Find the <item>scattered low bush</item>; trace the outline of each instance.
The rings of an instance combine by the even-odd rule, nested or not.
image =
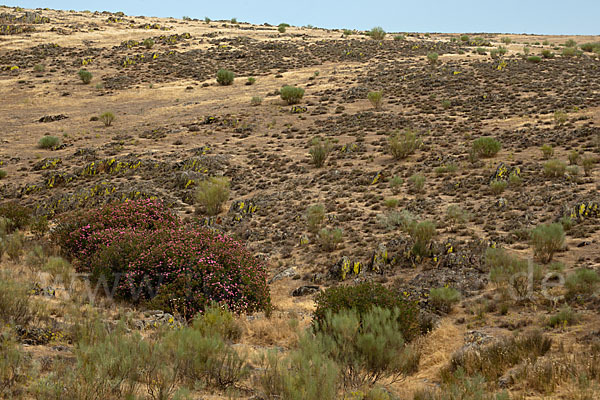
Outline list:
[[[230,191],[230,185],[229,180],[225,177],[211,177],[203,181],[199,182],[196,192],[196,200],[203,208],[208,215],[216,215],[221,212],[223,204],[229,199]]]
[[[544,144],[541,148],[541,149],[543,156],[544,159],[550,159],[554,154],[554,150],[552,146],[547,144]]]
[[[256,82],[256,78],[252,77],[248,77],[246,84],[246,85],[251,86],[249,85],[254,85]]]
[[[88,84],[91,82],[92,78],[92,73],[88,71],[85,69],[81,69],[78,71],[78,75],[81,80],[84,84]]]
[[[3,327],[7,325],[12,326],[18,325],[24,327],[35,318],[36,313],[31,304],[30,296],[31,292],[27,286],[19,282],[14,281],[9,277],[2,275],[0,281],[0,321]]]
[[[394,159],[399,160],[404,159],[415,152],[419,148],[421,144],[420,140],[414,132],[410,130],[407,130],[403,132],[395,132],[391,134],[388,140],[389,150]]]
[[[43,73],[45,70],[45,65],[41,64],[35,64],[33,68],[35,73]]]
[[[500,180],[493,180],[490,184],[490,189],[493,194],[497,195],[502,193],[507,188],[508,184],[506,181]]]
[[[55,136],[47,135],[39,139],[38,143],[38,147],[44,149],[51,149],[56,147],[60,145],[61,142],[59,138]]]
[[[316,233],[320,230],[325,218],[325,207],[321,204],[317,204],[308,207],[306,211],[306,221],[309,232]]]
[[[439,61],[439,57],[438,53],[434,52],[431,52],[427,54],[427,59],[429,64],[434,65],[436,65]]]
[[[578,151],[577,150],[573,150],[569,153],[568,157],[570,166],[571,165],[577,165],[578,162],[580,158],[580,155]]]
[[[551,261],[555,252],[563,248],[565,241],[565,233],[563,227],[560,223],[554,223],[550,224],[541,224],[531,231],[531,243],[534,249],[534,255],[543,262],[547,263]]]
[[[392,310],[396,309],[400,311],[397,317],[399,323],[398,330],[406,341],[412,341],[420,332],[418,307],[415,302],[405,299],[399,294],[376,283],[365,282],[352,286],[339,286],[329,288],[317,295],[316,302],[316,308],[313,314],[313,329],[317,331],[325,325],[327,313],[334,315],[344,310],[353,310],[360,316],[377,307]]]
[[[600,277],[595,270],[581,268],[572,273],[566,278],[565,287],[567,289],[567,293],[566,297],[569,299],[574,299],[580,296],[587,297],[594,293],[600,281]]]
[[[571,307],[565,305],[560,311],[549,318],[547,322],[547,325],[553,328],[561,327],[565,327],[574,324],[577,320],[577,316]]]
[[[5,218],[4,223],[5,233],[9,234],[17,230],[25,228],[30,223],[32,212],[30,208],[21,205],[14,201],[10,201],[0,204],[0,218]]]
[[[289,104],[298,104],[303,97],[305,90],[302,88],[297,87],[287,85],[289,86],[283,86],[280,90],[280,95],[281,99],[285,101]]]
[[[541,53],[543,58],[550,59],[554,58],[555,56],[555,54],[549,50],[547,49],[543,49]]]
[[[554,115],[554,119],[556,124],[561,125],[568,121],[568,116],[566,112],[562,111],[558,110],[560,111],[555,111]]]
[[[527,56],[527,61],[533,63],[540,63],[542,59],[540,56],[529,56],[528,58]]]
[[[155,42],[150,38],[148,38],[143,41],[143,45],[146,49],[150,49],[154,46]]]
[[[103,112],[105,113],[101,114],[99,118],[101,122],[103,122],[106,127],[111,126],[111,125],[115,118],[114,114],[111,112]]]
[[[0,170],[0,179],[2,179],[6,178],[7,174],[7,172],[5,170],[1,169]]]
[[[319,168],[323,166],[328,156],[331,151],[331,146],[328,139],[324,140],[318,137],[312,140],[311,145],[309,152],[311,159],[312,164],[316,167]]]
[[[550,177],[555,178],[564,176],[567,167],[566,163],[562,161],[557,159],[553,159],[548,161],[543,164],[543,172],[546,177]]]
[[[263,100],[262,97],[258,96],[253,96],[251,99],[251,105],[253,106],[257,106],[261,104]]]
[[[474,141],[472,147],[475,154],[479,157],[492,157],[496,155],[500,150],[502,146],[499,141],[492,137],[480,137]]]
[[[582,161],[582,165],[586,176],[590,176],[592,170],[597,161],[596,158],[592,157],[584,157]]]
[[[234,73],[231,71],[224,69],[219,69],[217,72],[217,79],[216,79],[219,84],[225,86],[233,84],[234,80]]]
[[[374,27],[369,31],[368,36],[375,40],[382,40],[385,38],[386,34],[382,27]]]
[[[442,287],[440,288],[435,288],[430,290],[429,297],[429,304],[435,309],[444,313],[449,313],[452,309],[452,307],[460,301],[461,295],[459,291],[453,288],[447,287]]]
[[[324,228],[319,231],[319,241],[323,249],[330,252],[335,250],[342,241],[343,237],[343,230],[339,228],[331,229]]]
[[[31,378],[33,365],[32,366],[31,357],[24,352],[21,347],[11,336],[9,332],[2,329],[0,332],[0,397],[9,399],[16,398],[25,398],[25,387]]]
[[[382,103],[382,99],[383,93],[380,91],[373,91],[368,93],[368,99],[372,105],[377,110],[381,108]]]
[[[418,173],[413,175],[409,178],[409,180],[412,185],[415,192],[419,193],[423,192],[426,178],[423,174]]]

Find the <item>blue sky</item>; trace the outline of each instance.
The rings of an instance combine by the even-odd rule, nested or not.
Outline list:
[[[375,26],[382,26],[387,32],[480,32],[600,35],[600,0],[568,1],[542,0],[421,0],[403,1],[381,0],[377,1],[361,0],[332,1],[322,0],[259,0],[251,1],[233,0],[189,1],[147,0],[87,2],[62,0],[36,1],[14,1],[0,0],[5,5],[29,8],[45,8],[102,11],[122,11],[129,15],[139,15],[181,18],[187,16],[194,18],[228,19],[235,17],[240,21],[260,24],[266,22],[273,24],[284,22],[294,25],[310,25],[329,28],[369,29]]]

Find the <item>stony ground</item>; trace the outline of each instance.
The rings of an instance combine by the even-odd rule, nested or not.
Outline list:
[[[0,113],[3,122],[0,152],[0,165],[8,174],[0,183],[0,198],[17,200],[50,217],[82,207],[91,207],[117,199],[157,196],[185,215],[203,218],[206,224],[242,240],[268,262],[274,303],[284,319],[289,312],[309,318],[314,290],[340,283],[342,262],[360,263],[360,273],[346,276],[343,284],[367,280],[383,282],[425,303],[428,289],[448,285],[461,291],[464,301],[451,315],[437,317],[446,334],[437,333],[420,373],[403,383],[409,389],[436,381],[437,369],[463,341],[464,332],[474,329],[492,336],[506,335],[540,323],[540,317],[550,315],[560,304],[529,302],[515,304],[507,315],[476,311],[494,299],[494,289],[481,260],[485,247],[503,247],[524,258],[533,256],[526,232],[539,224],[558,221],[563,215],[574,215],[575,225],[568,231],[566,248],[554,257],[570,271],[581,267],[600,269],[600,249],[597,214],[577,215],[581,204],[597,206],[600,170],[596,165],[585,175],[581,166],[553,179],[543,174],[542,144],[552,145],[555,158],[566,162],[572,150],[597,160],[600,147],[600,61],[589,52],[577,57],[560,57],[561,44],[572,37],[484,34],[477,43],[460,41],[459,35],[409,34],[401,39],[372,40],[359,32],[346,36],[341,31],[290,27],[282,34],[273,26],[136,17],[111,14],[39,10],[35,23],[22,25],[10,18],[23,16],[22,10],[2,8],[4,23],[14,31],[0,37]],[[395,210],[407,210],[438,225],[431,258],[420,260],[406,254],[410,239],[405,233],[381,223],[393,211],[384,204],[390,197],[398,200]],[[197,182],[217,174],[230,178],[232,192],[224,213],[211,219],[196,212],[193,195]],[[328,227],[343,229],[343,242],[332,252],[325,251],[305,226],[306,207],[319,203],[325,205]],[[595,303],[578,305],[582,319],[578,325],[548,332],[559,341],[574,345],[600,329]],[[406,160],[394,160],[387,150],[389,133],[408,128],[418,133],[423,145]],[[474,138],[492,135],[502,143],[502,150],[492,158],[474,160],[469,154]],[[502,165],[510,172],[518,169],[522,182],[497,195],[491,192],[489,184]],[[310,164],[309,147],[314,136],[329,139],[334,147],[323,168]],[[299,114],[279,98],[278,90],[289,83],[306,89]],[[218,68],[230,69],[237,75],[233,86],[219,86],[214,79]],[[549,49],[558,55],[535,64],[522,57],[525,45],[533,55]],[[52,149],[38,149],[37,142],[44,135],[60,136],[61,145]],[[367,99],[368,92],[383,90],[383,108],[375,110]],[[447,208],[458,205],[469,218],[459,223],[447,217]],[[415,191],[409,179],[415,173],[426,177],[423,191]],[[111,110],[116,118],[109,128],[93,117]],[[94,74],[91,83],[85,86],[76,74],[83,67]],[[490,57],[489,50],[503,44],[509,51],[497,59]],[[260,337],[247,334],[250,347],[262,345]],[[431,52],[439,53],[439,62],[432,66],[426,57]],[[579,43],[598,41],[598,37],[573,37]],[[390,181],[395,176],[403,179],[399,187],[391,188]],[[542,395],[515,385],[532,399]],[[156,43],[149,50],[141,43],[149,37]],[[262,105],[250,105],[253,95],[263,98]],[[282,338],[265,342],[273,346],[287,341]],[[256,84],[246,85],[247,77],[256,77]]]

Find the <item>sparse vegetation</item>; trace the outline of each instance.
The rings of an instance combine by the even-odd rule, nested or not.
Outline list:
[[[319,138],[314,138],[311,143],[311,147],[309,153],[312,163],[315,167],[319,168],[323,166],[331,150],[331,146],[328,140]]]
[[[371,29],[368,34],[372,39],[377,40],[382,40],[385,38],[386,34],[386,32],[380,27],[375,27]]]
[[[321,204],[317,204],[307,208],[306,212],[306,216],[305,216],[308,229],[310,232],[315,233],[319,231],[324,221],[325,217],[325,207]]]
[[[220,213],[223,205],[229,198],[230,190],[230,184],[228,179],[224,177],[210,177],[210,178],[199,183],[196,193],[196,200],[203,208],[208,215],[216,215]]]
[[[112,126],[111,125],[115,118],[115,115],[111,112],[103,112],[105,113],[101,114],[99,118],[101,122],[103,122],[106,127]]]
[[[492,157],[496,155],[500,150],[502,146],[499,141],[492,137],[482,137],[474,140],[472,147],[475,154],[479,157]]]
[[[547,177],[555,178],[564,176],[567,167],[566,163],[561,160],[555,159],[548,161],[544,163],[543,168],[544,175]]]
[[[92,73],[88,71],[85,69],[80,69],[78,73],[78,75],[81,80],[84,84],[88,84],[91,82],[92,78]]]
[[[51,149],[55,148],[60,145],[61,142],[59,138],[55,136],[47,135],[48,136],[43,136],[38,142],[38,147],[44,149]]]
[[[223,86],[232,85],[234,81],[235,76],[233,72],[225,69],[219,69],[217,72],[217,83]]]
[[[454,305],[458,303],[461,299],[461,295],[459,291],[453,288],[447,287],[442,287],[440,288],[435,288],[430,290],[429,295],[429,304],[435,309],[443,313],[449,313]]]
[[[398,131],[395,132],[390,135],[388,140],[389,150],[392,156],[397,160],[401,160],[406,158],[410,155],[414,153],[419,147],[421,143],[415,132],[407,130],[402,132]]]
[[[559,250],[564,246],[565,238],[565,233],[563,227],[560,223],[554,223],[550,224],[542,224],[531,231],[531,243],[534,249],[535,256],[543,262],[547,263],[551,261],[555,252]]]
[[[383,94],[381,91],[373,91],[368,93],[368,99],[373,107],[377,110],[381,108],[382,104],[382,100]]]

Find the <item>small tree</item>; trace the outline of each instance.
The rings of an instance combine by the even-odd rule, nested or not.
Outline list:
[[[224,177],[212,177],[207,180],[200,182],[196,194],[196,199],[198,203],[203,206],[208,215],[217,215],[221,210],[224,203],[228,200],[230,192],[230,184],[228,179]]]
[[[534,255],[544,263],[547,263],[551,261],[555,252],[559,250],[564,246],[565,240],[565,233],[562,224],[558,223],[553,223],[551,224],[546,224],[540,225],[531,231],[531,244],[534,249]]]

